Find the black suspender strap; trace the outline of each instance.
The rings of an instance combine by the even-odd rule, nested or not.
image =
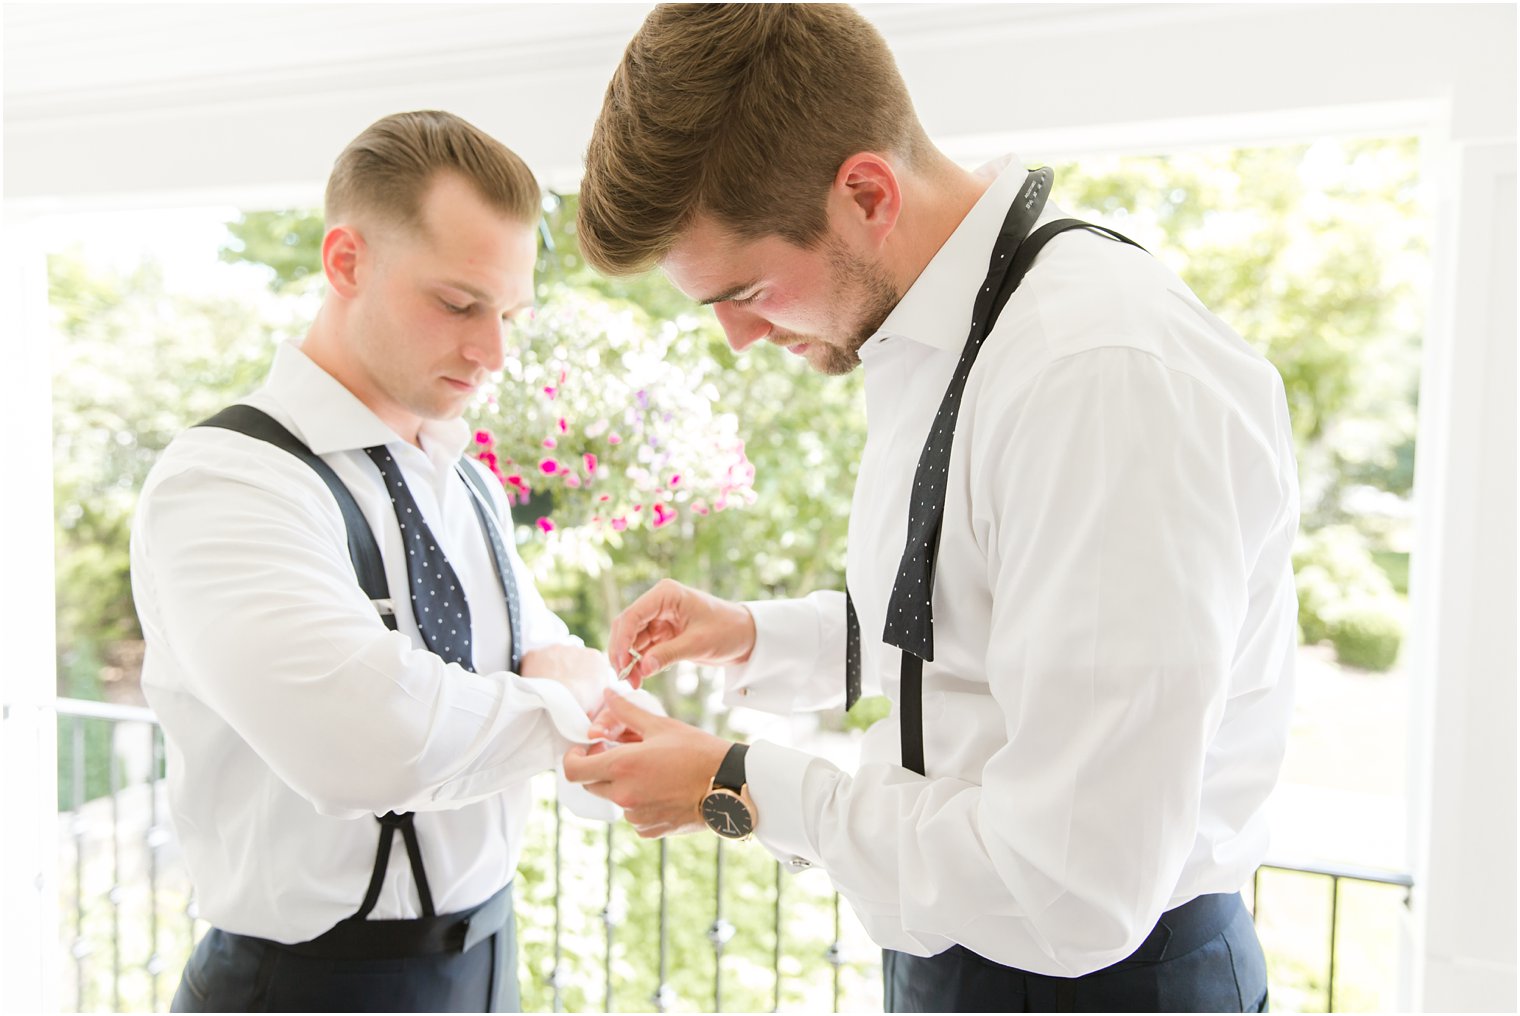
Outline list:
[[[388,865],[393,836],[397,828],[401,831],[417,889],[423,917],[429,918],[437,916],[423,864],[414,821],[414,813],[400,813],[391,812],[377,818],[380,825],[380,833],[375,863],[365,897],[359,909],[349,920],[363,921],[377,903]]]
[[[1034,171],[1006,217],[990,258],[989,274],[973,308],[972,330],[932,426],[917,466],[910,509],[908,539],[888,607],[883,641],[902,650],[899,713],[903,767],[925,775],[922,712],[922,663],[933,658],[932,596],[945,494],[945,479],[961,396],[978,353],[1001,311],[1043,247],[1056,236],[1071,229],[1086,228],[1133,246],[1141,246],[1118,233],[1071,218],[1056,220],[1030,232],[1044,204],[1052,174],[1048,168]],[[848,709],[860,693],[859,625],[852,599],[847,593],[846,703]]]
[[[235,403],[194,426],[227,429],[271,444],[298,458],[316,472],[326,485],[337,502],[345,524],[349,552],[359,584],[376,608],[389,629],[396,630],[397,624],[380,553],[372,531],[353,495],[328,464],[315,454],[298,438],[271,416],[250,405]]]
[[[457,467],[471,492],[473,504],[484,535],[492,553],[492,558],[507,603],[511,644],[509,655],[509,668],[514,674],[520,671],[523,648],[520,601],[514,573],[506,548],[507,530],[502,524],[484,480],[478,471],[461,462]]]
[[[276,446],[304,462],[318,474],[337,501],[345,524],[350,555],[360,586],[378,609],[387,628],[396,631],[397,623],[382,560],[372,531],[351,492],[327,463],[310,450],[302,441],[267,413],[246,404],[236,404],[195,425],[234,431]],[[351,920],[363,920],[375,908],[386,873],[395,831],[401,831],[424,917],[436,916],[417,836],[414,813],[390,813],[377,817],[380,829],[374,866],[363,902]],[[515,581],[498,536],[484,512],[476,493],[490,501],[479,476],[463,464],[459,468],[474,489],[471,497],[494,556],[507,601],[512,633],[512,671],[519,669],[521,636]]]

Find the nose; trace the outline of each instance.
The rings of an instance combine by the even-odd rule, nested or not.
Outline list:
[[[492,373],[499,371],[504,366],[506,338],[510,327],[509,323],[499,318],[492,319],[488,318],[480,329],[473,329],[463,349],[463,354],[466,360]]]
[[[715,314],[724,330],[729,345],[736,352],[740,352],[766,337],[771,331],[771,324],[760,316],[725,303],[714,304]]]

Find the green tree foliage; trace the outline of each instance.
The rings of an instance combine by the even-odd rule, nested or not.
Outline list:
[[[1301,633],[1304,643],[1331,642],[1341,663],[1369,670],[1386,671],[1395,664],[1402,641],[1404,608],[1386,569],[1371,553],[1368,537],[1350,524],[1336,524],[1304,535],[1295,550],[1294,561]]]
[[[1423,295],[1428,266],[1428,219],[1418,184],[1418,143],[1413,139],[1338,141],[1165,156],[1088,159],[1057,169],[1056,199],[1071,212],[1113,226],[1145,245],[1172,267],[1209,307],[1272,360],[1284,379],[1303,486],[1306,530],[1350,518],[1344,498],[1353,486],[1369,486],[1407,496],[1411,489]]]
[[[259,310],[212,298],[194,299],[169,293],[160,269],[150,262],[127,274],[103,274],[87,268],[81,253],[54,256],[49,263],[50,298],[57,335],[53,375],[55,532],[60,691],[95,698],[100,663],[116,643],[141,638],[130,590],[127,549],[136,496],[158,454],[179,431],[253,389],[268,369],[277,330]]]
[[[272,272],[271,289],[280,293],[305,291],[322,283],[320,250],[324,232],[322,215],[306,210],[250,211],[228,225],[230,239],[219,253],[221,260],[230,263],[244,263],[267,267]]]

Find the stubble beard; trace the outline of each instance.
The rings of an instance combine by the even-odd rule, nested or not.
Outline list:
[[[838,376],[848,373],[860,365],[859,350],[879,329],[902,297],[880,265],[867,261],[834,240],[827,248],[833,290],[841,295],[854,294],[858,317],[853,325],[842,325],[839,338],[828,339],[798,336],[790,337],[786,344],[802,340],[810,345],[808,361],[812,368],[825,375]]]

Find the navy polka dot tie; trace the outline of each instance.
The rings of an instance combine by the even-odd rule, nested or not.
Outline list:
[[[399,525],[406,556],[412,606],[418,627],[427,648],[447,662],[454,662],[474,671],[469,607],[459,579],[423,518],[420,510],[405,484],[400,468],[383,445],[364,449],[378,469],[384,481]]]

